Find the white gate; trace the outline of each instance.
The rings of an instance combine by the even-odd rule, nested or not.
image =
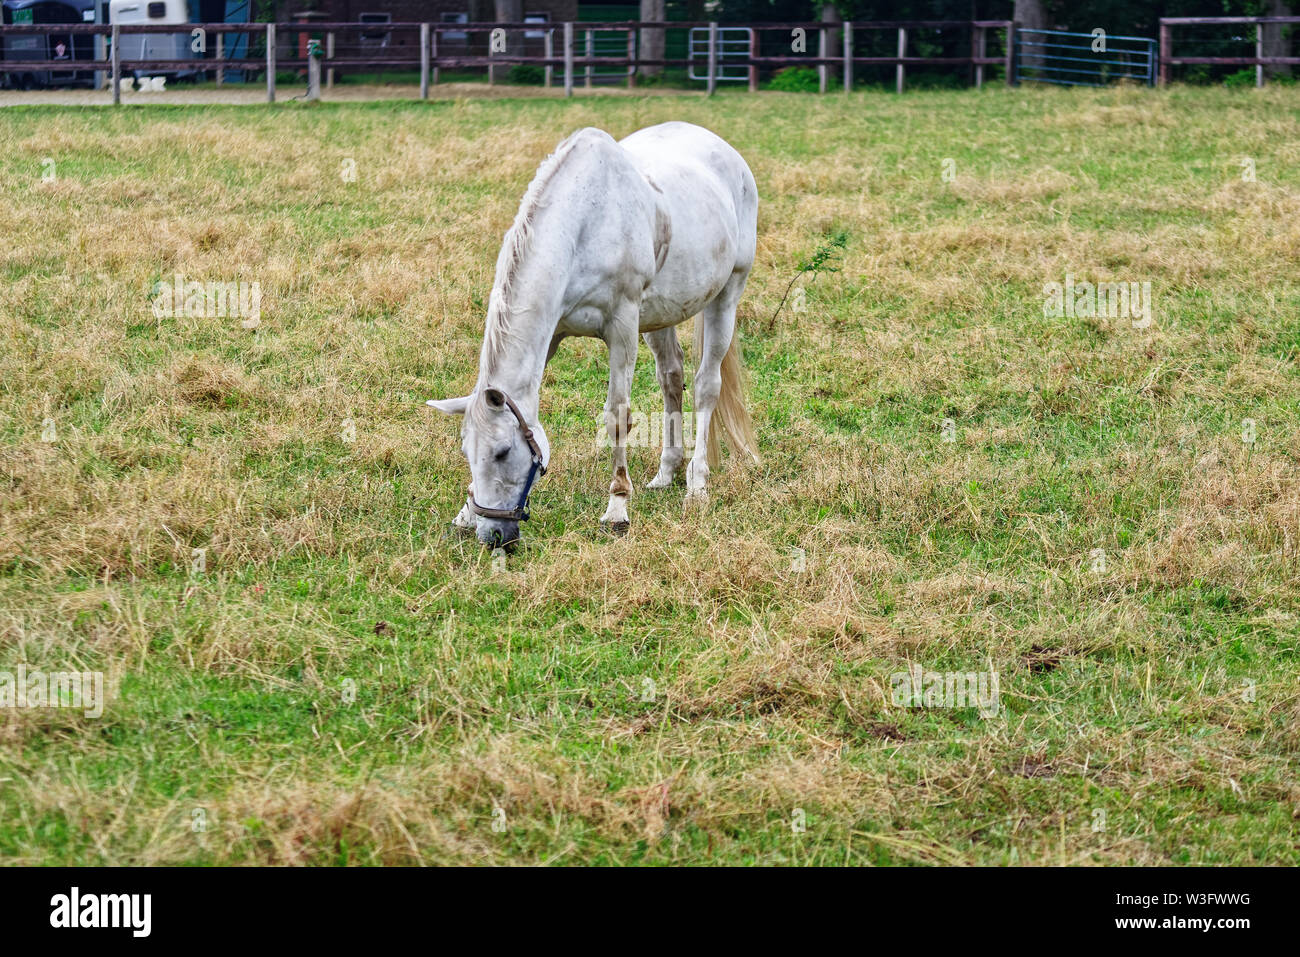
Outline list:
[[[715,81],[748,81],[750,68],[745,64],[726,64],[727,59],[748,58],[750,50],[752,29],[744,27],[717,27],[717,56]],[[689,79],[703,81],[708,80],[709,28],[691,28],[688,41]],[[697,69],[697,61],[703,62]]]

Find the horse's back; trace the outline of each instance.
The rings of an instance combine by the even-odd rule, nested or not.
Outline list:
[[[747,273],[754,260],[756,243],[757,189],[751,172],[741,155],[720,137],[706,129],[686,123],[670,122],[641,130],[619,141],[638,173],[656,193],[656,202],[665,212],[671,228],[666,257],[643,299],[643,330],[674,324],[690,317],[715,296],[735,272]]]
[[[656,188],[671,199],[670,186],[685,187],[674,192],[684,198],[683,211],[690,210],[694,192],[711,178],[730,203],[738,229],[752,237],[756,231],[757,191],[753,175],[742,156],[725,140],[708,129],[690,123],[671,121],[637,131],[617,142],[631,157],[639,172]]]

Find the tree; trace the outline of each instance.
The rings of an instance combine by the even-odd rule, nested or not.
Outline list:
[[[665,33],[662,29],[641,30],[640,37],[640,56],[647,59],[663,59],[665,55]],[[652,22],[666,22],[666,0],[640,0],[640,20]],[[640,68],[639,72],[646,76],[659,76],[664,69],[660,66],[648,66]]]
[[[522,22],[524,18],[523,5],[523,0],[495,0],[495,22]],[[523,51],[522,35],[517,31],[506,31],[505,55],[521,55]],[[503,80],[508,74],[510,69],[509,65],[491,66],[491,76],[494,81]]]
[[[826,57],[833,57],[839,52],[835,49],[837,37],[840,31],[826,29],[820,31],[819,50],[819,56]],[[843,17],[835,4],[828,2],[822,4],[819,18],[823,23],[838,24],[843,22]],[[825,85],[829,86],[840,75],[838,70],[834,65],[820,67],[825,80]]]
[[[1040,30],[1049,28],[1049,22],[1046,7],[1042,0],[1015,0],[1012,18],[1023,28]]]
[[[1290,57],[1291,40],[1290,35],[1293,26],[1280,24],[1263,25],[1262,38],[1262,57]],[[1283,0],[1269,0],[1260,16],[1290,16],[1294,14],[1291,5]],[[1292,72],[1289,64],[1278,64],[1264,67],[1269,76],[1289,76]]]

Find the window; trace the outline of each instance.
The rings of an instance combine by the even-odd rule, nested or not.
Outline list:
[[[377,44],[381,46],[388,46],[390,33],[386,32],[378,32],[362,31],[359,38],[365,43]],[[390,13],[360,13],[357,21],[364,24],[385,24],[390,23],[392,18]]]
[[[469,22],[469,18],[468,13],[441,13],[440,22],[446,24],[461,24]],[[445,31],[440,33],[440,38],[450,41],[458,41],[463,42],[468,40],[468,33],[464,31]]]
[[[525,14],[524,23],[549,24],[549,13],[543,12]],[[525,37],[529,39],[543,39],[546,35],[547,31],[543,30],[526,30]]]

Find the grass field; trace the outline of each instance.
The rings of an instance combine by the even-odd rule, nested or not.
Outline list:
[[[1300,587],[1300,139],[1295,91],[987,89],[981,93],[629,97],[234,107],[24,108],[0,110],[0,669],[103,670],[112,694],[100,719],[66,709],[0,708],[0,856],[9,863],[644,863],[1297,864]],[[683,514],[683,488],[644,493],[658,449],[633,448],[632,533],[618,540],[597,530],[609,480],[608,452],[595,442],[607,371],[603,343],[567,341],[548,371],[541,404],[554,458],[536,493],[527,546],[505,562],[445,532],[467,483],[455,425],[421,404],[472,386],[496,250],[535,167],[569,131],[594,124],[618,136],[668,118],[700,122],[729,139],[751,163],[760,188],[759,257],[740,313],[750,398],[765,456],[762,467],[716,469],[707,514]],[[260,283],[261,322],[153,314],[154,284],[185,280]],[[1155,321],[1044,315],[1045,283],[1151,282]],[[893,676],[913,668],[998,674],[998,713],[895,703]],[[799,264],[843,231],[839,271],[803,276],[775,323],[768,323]],[[645,347],[632,401],[649,413],[660,403]]]

